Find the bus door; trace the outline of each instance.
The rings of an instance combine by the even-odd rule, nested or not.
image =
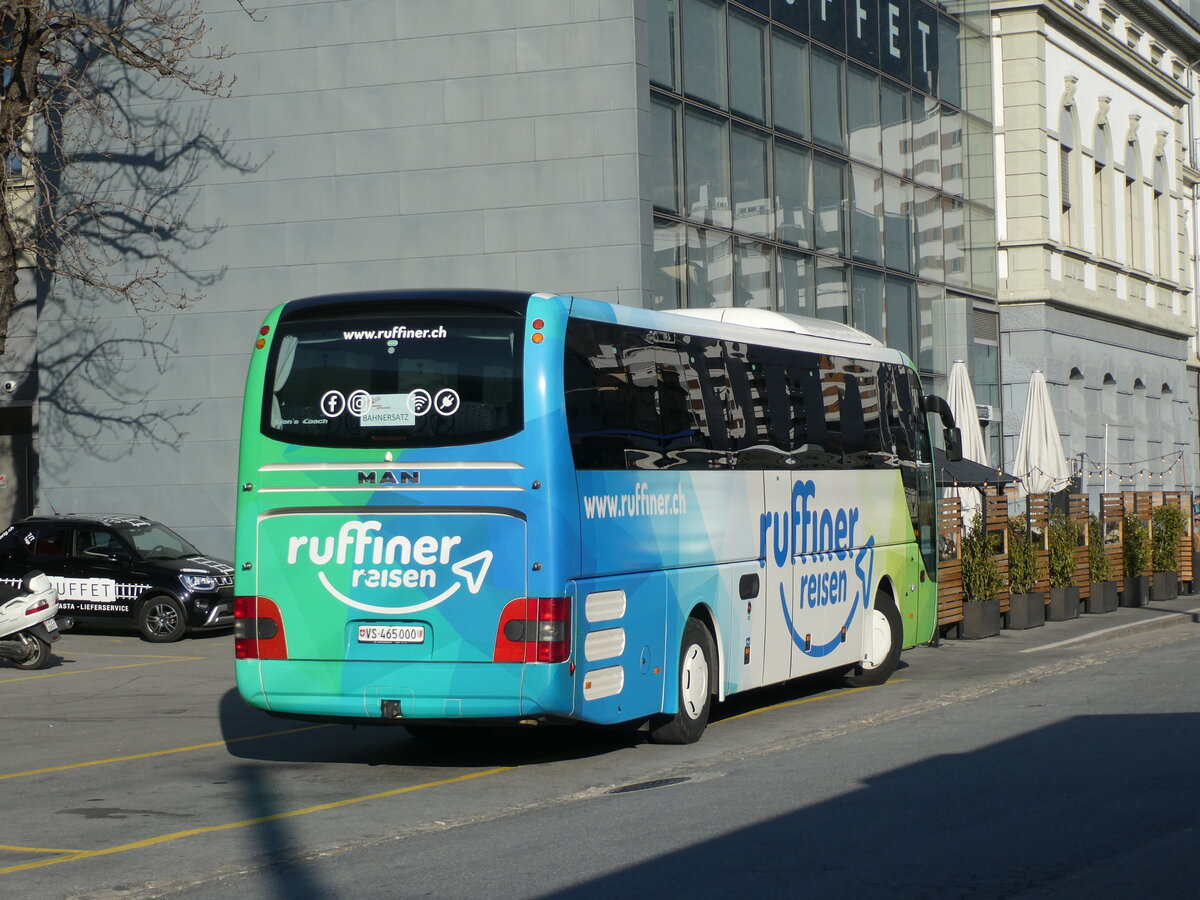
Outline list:
[[[791,546],[791,519],[790,508],[793,476],[786,470],[764,470],[765,508],[760,523],[760,555],[763,568],[763,588],[760,601],[762,630],[757,641],[752,638],[751,653],[757,652],[760,658],[761,684],[770,684],[791,678],[792,642],[791,632],[793,587],[792,580],[794,567]]]

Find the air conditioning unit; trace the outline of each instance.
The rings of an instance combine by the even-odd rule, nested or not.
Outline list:
[[[991,422],[996,421],[994,408],[990,405],[984,405],[976,404],[977,418],[982,422]]]

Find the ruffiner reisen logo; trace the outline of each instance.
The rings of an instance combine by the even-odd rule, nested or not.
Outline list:
[[[350,607],[369,612],[393,614],[417,612],[438,605],[463,588],[473,595],[479,593],[494,555],[490,549],[462,558],[462,535],[422,536],[384,535],[382,522],[375,520],[343,522],[336,536],[293,536],[289,538],[287,560],[290,566],[305,559],[318,567],[317,579],[331,596]],[[390,597],[403,598],[417,591],[422,600],[407,605],[385,606],[355,598],[374,591],[387,591]],[[330,579],[330,569],[334,575],[339,587]]]
[[[843,642],[843,632],[851,627],[859,608],[869,609],[874,578],[874,535],[860,538],[861,510],[858,506],[822,506],[817,501],[816,482],[798,479],[792,487],[790,510],[765,512],[760,518],[760,553],[763,567],[767,566],[768,554],[780,570],[789,565],[797,570],[790,579],[794,592],[790,597],[782,579],[779,585],[780,602],[784,621],[795,645],[806,655],[820,657],[830,654]],[[794,620],[819,608],[844,609],[845,617],[840,626],[825,636],[815,639],[799,630]]]

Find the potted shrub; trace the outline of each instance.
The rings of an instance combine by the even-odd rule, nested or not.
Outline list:
[[[999,634],[1001,620],[997,595],[1002,586],[1000,573],[995,557],[996,550],[993,538],[986,532],[982,515],[977,513],[962,542],[961,564],[964,597],[963,614],[964,618],[959,627],[959,636],[968,639],[983,638]]]
[[[1186,523],[1183,512],[1176,506],[1164,504],[1154,509],[1152,515],[1153,526],[1151,544],[1152,567],[1154,572],[1151,598],[1158,601],[1174,599],[1177,595],[1178,580],[1177,582],[1179,544],[1186,530]]]
[[[1079,617],[1079,588],[1074,582],[1076,555],[1082,536],[1079,526],[1060,510],[1055,510],[1050,517],[1048,533],[1050,600],[1047,616],[1051,621],[1062,621]]]
[[[1148,524],[1127,513],[1124,522],[1123,552],[1126,574],[1120,605],[1124,607],[1143,607],[1149,600],[1149,577],[1145,574],[1151,562]]]
[[[1089,536],[1088,551],[1089,573],[1091,585],[1085,608],[1086,613],[1106,613],[1116,610],[1118,593],[1116,584],[1112,577],[1112,565],[1105,550],[1103,525],[1098,516],[1091,516],[1088,525]]]
[[[1039,579],[1038,561],[1024,519],[1014,518],[1008,522],[1009,548],[1008,560],[1009,564],[1010,609],[1007,626],[1012,629],[1026,629],[1044,625],[1046,618],[1045,596],[1042,592],[1032,590]]]

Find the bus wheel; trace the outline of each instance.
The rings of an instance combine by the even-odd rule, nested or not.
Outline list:
[[[872,608],[867,615],[871,646],[866,658],[859,664],[852,668],[845,681],[852,687],[866,687],[882,685],[890,678],[898,664],[903,638],[903,629],[901,617],[894,601],[890,594],[880,591]]]
[[[678,712],[672,716],[664,716],[651,722],[650,736],[654,742],[665,744],[683,744],[697,742],[705,730],[712,706],[712,689],[715,672],[715,652],[712,638],[706,626],[695,618],[689,618],[684,629],[679,665]]]

